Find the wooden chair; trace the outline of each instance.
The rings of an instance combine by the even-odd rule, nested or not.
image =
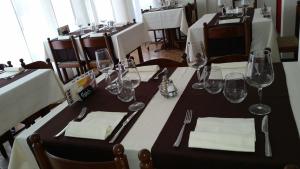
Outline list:
[[[107,48],[111,55],[114,62],[114,63],[118,63],[118,59],[115,57],[112,43],[111,38],[110,36],[109,36],[105,33],[103,37],[94,37],[90,38],[90,37],[83,38],[79,37],[80,41],[80,43],[84,52],[85,61],[88,68],[89,69],[96,68],[96,61],[95,52],[97,49],[106,48]]]
[[[140,152],[139,150],[138,157],[140,161],[140,169],[154,169],[153,163],[152,160],[150,151],[146,149],[142,149]]]
[[[24,60],[21,58],[19,61],[21,62],[21,66],[25,69],[53,69],[53,67],[51,63],[49,58],[46,59],[46,62],[40,61],[33,62],[28,64],[25,64]]]
[[[7,67],[13,67],[12,63],[10,62],[12,61],[7,61]]]
[[[8,156],[5,149],[3,145],[7,140],[12,148],[14,138],[11,132],[9,131],[6,132],[2,135],[0,137],[0,151],[3,157],[6,159],[8,158]]]
[[[69,78],[67,73],[66,68],[76,68],[78,76],[79,75],[85,72],[85,62],[80,60],[76,43],[73,36],[68,40],[50,40],[50,38],[47,39],[52,53],[54,62],[60,79],[65,83],[69,81]],[[63,78],[60,69],[62,69],[64,75],[65,81]]]
[[[66,159],[50,154],[43,146],[39,135],[38,134],[34,134],[30,136],[28,141],[31,147],[36,159],[40,169],[102,169],[129,169],[129,167],[126,155],[124,155],[124,149],[122,145],[120,144],[116,144],[113,148],[113,153],[115,157],[114,160],[110,161],[100,162],[89,162],[77,161]]]
[[[186,18],[187,22],[189,27],[198,20],[198,14],[197,5],[197,1],[195,0],[194,1],[193,3],[189,3],[185,6]]]
[[[239,23],[215,25],[208,26],[208,24],[204,23],[204,41],[206,54],[208,58],[209,59],[213,57],[227,56],[236,55],[242,55],[248,58],[250,52],[251,36],[251,30],[249,20],[244,21],[246,22],[240,23]]]
[[[158,58],[160,59],[154,59],[146,61],[140,64],[137,64],[137,66],[142,66],[155,65],[159,65],[160,68],[167,67],[183,67],[187,66],[186,62],[182,61],[183,62],[178,62],[173,60],[162,58]]]

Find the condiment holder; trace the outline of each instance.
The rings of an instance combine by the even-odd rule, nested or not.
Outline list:
[[[171,98],[177,96],[178,92],[178,91],[172,80],[169,80],[167,76],[167,73],[165,73],[162,79],[162,81],[160,85],[159,84],[159,88],[161,95],[165,97],[166,98]]]

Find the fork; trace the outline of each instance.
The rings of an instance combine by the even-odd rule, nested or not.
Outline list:
[[[181,142],[185,127],[185,125],[189,124],[191,122],[192,118],[192,110],[188,109],[186,113],[185,119],[184,120],[183,125],[177,138],[174,144],[173,143],[173,147],[179,147],[179,146]]]
[[[164,68],[163,70],[156,75],[153,79],[157,79],[155,80],[159,79],[159,76],[166,71],[167,71],[167,68]]]
[[[80,114],[71,121],[74,121],[81,120],[85,115],[87,111],[87,108],[85,107],[84,106],[81,110]],[[56,138],[60,136],[64,133],[68,126],[69,125],[66,126],[59,132],[55,135],[53,136]]]

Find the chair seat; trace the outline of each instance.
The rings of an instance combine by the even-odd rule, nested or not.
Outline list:
[[[298,42],[299,44],[297,37],[293,36],[289,37],[281,37],[277,38],[279,50],[279,52],[291,52],[298,51]]]
[[[69,68],[80,67],[80,63],[79,63],[76,61],[69,61],[67,62],[61,62],[57,63],[59,68]],[[81,65],[84,65],[86,63],[83,61],[81,61]]]

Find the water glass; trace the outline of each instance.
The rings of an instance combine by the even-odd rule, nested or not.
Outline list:
[[[211,94],[216,94],[221,92],[223,87],[223,79],[221,69],[218,67],[205,66],[204,71],[204,87],[207,92]]]
[[[123,102],[129,102],[134,99],[134,90],[132,86],[132,82],[129,80],[125,79],[123,80],[122,81],[122,87],[121,91],[118,95],[117,98]]]
[[[230,73],[225,76],[225,80],[223,92],[224,95],[227,100],[232,103],[240,103],[246,98],[247,94],[247,89],[245,79],[243,74],[242,73],[238,73],[232,72],[234,73]]]

